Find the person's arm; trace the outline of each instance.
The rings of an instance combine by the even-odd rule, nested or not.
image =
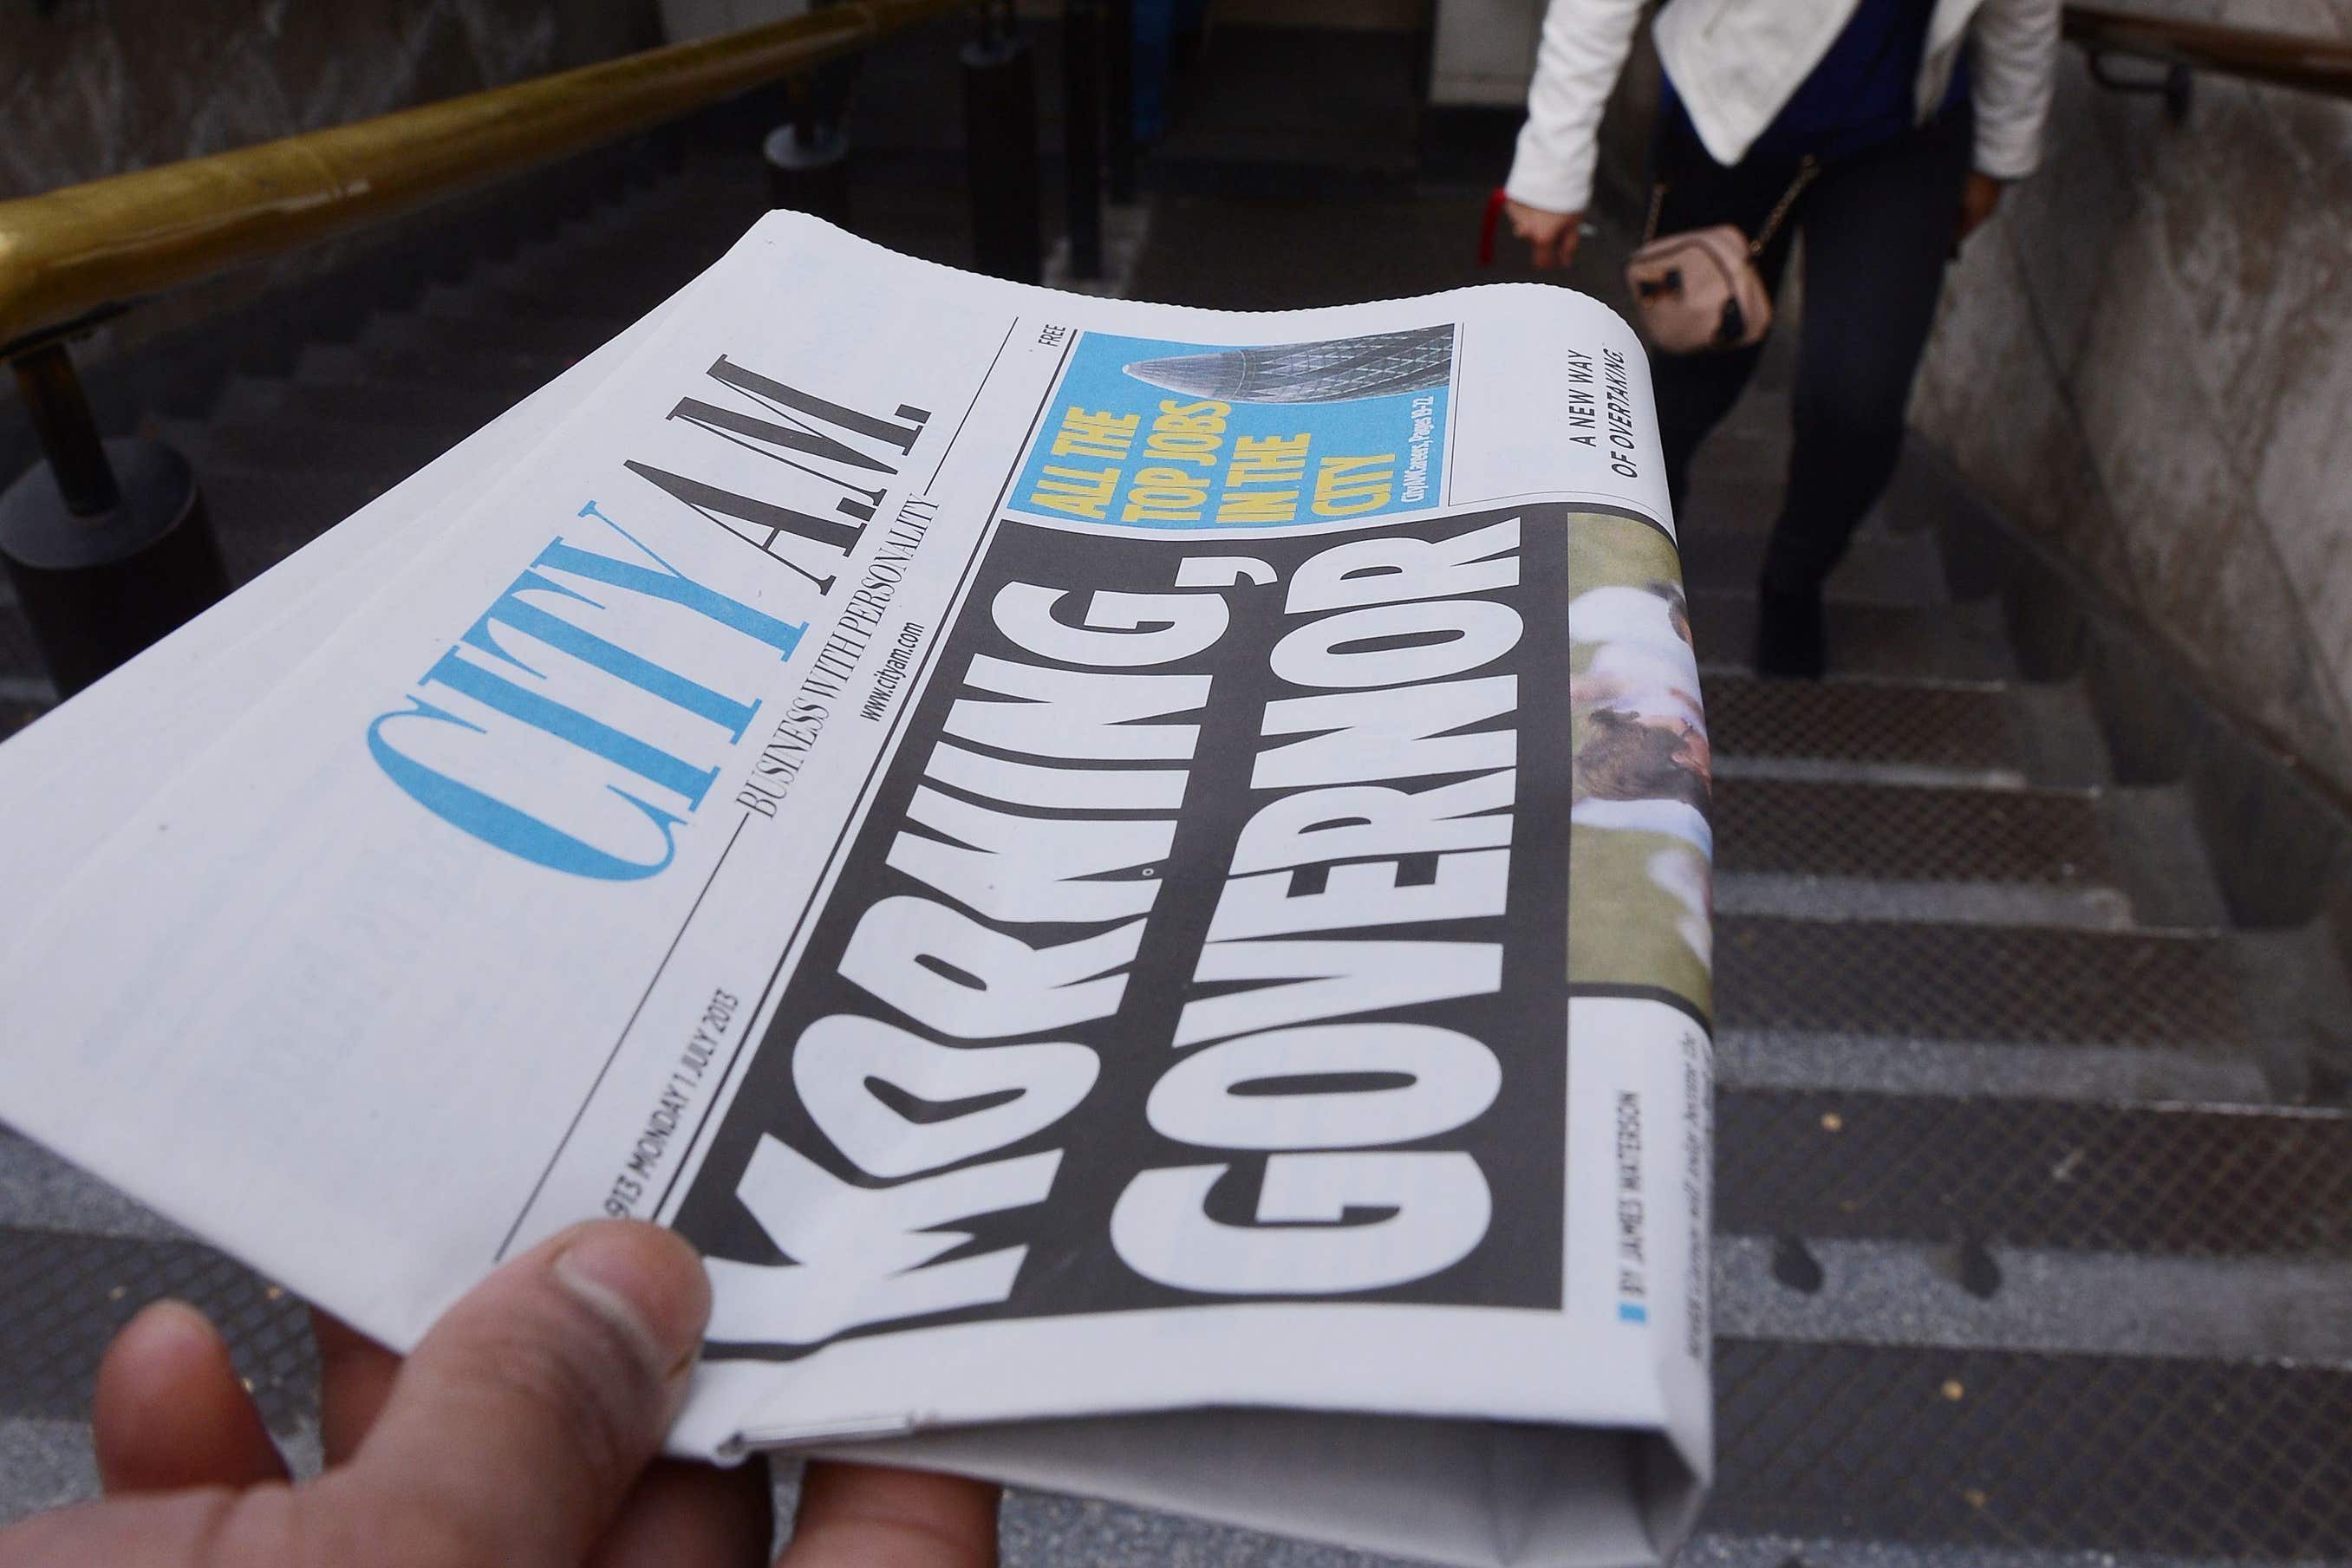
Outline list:
[[[1514,231],[1531,244],[1538,266],[1564,265],[1573,256],[1578,224],[1590,201],[1596,162],[1598,129],[1607,100],[1630,51],[1633,31],[1645,9],[1642,0],[1549,0],[1529,95],[1529,116],[1521,132],[1505,192]]]
[[[1985,0],[1973,21],[1972,72],[1975,131],[1973,171],[1963,232],[1989,214],[2001,185],[2026,177],[2038,166],[2054,86],[2055,61],[2060,41],[2061,0]]]

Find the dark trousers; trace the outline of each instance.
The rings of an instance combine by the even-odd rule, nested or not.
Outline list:
[[[1758,260],[1767,284],[1777,294],[1797,231],[1804,239],[1803,308],[1793,393],[1793,442],[1785,499],[1765,557],[1764,587],[1784,592],[1815,589],[1843,555],[1851,535],[1885,487],[1899,455],[1909,390],[1930,329],[1953,237],[1972,146],[1972,114],[1964,99],[1926,126],[1824,165]],[[1657,228],[1661,235],[1728,222],[1755,235],[1798,173],[1797,159],[1754,155],[1730,169],[1716,163],[1685,127],[1663,131],[1655,151],[1658,175],[1665,186]],[[1694,450],[1736,402],[1760,358],[1760,347],[1735,352],[1651,356],[1666,476],[1679,514]]]

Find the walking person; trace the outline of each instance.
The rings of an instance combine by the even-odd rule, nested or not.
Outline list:
[[[2060,0],[1672,0],[1659,8],[1653,32],[1665,75],[1654,141],[1653,235],[1675,235],[1728,223],[1752,243],[1765,301],[1778,289],[1796,234],[1804,235],[1804,283],[1788,484],[1761,570],[1756,663],[1761,674],[1817,679],[1824,666],[1822,585],[1891,477],[1900,449],[1909,391],[1933,319],[1945,267],[1958,241],[1990,215],[2005,185],[2034,169],[2050,100],[2059,31]],[[1549,0],[1525,125],[1506,189],[1507,216],[1538,267],[1564,266],[1573,256],[1592,184],[1598,123],[1645,6],[1642,0]],[[1736,402],[1760,358],[1760,343],[1650,354],[1666,477],[1679,516],[1694,450]]]

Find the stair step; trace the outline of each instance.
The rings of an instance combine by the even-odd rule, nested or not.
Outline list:
[[[170,1296],[204,1310],[223,1331],[257,1402],[273,1427],[293,1426],[315,1401],[316,1359],[304,1309],[293,1298],[215,1250],[190,1240],[159,1240],[0,1228],[0,1318],[11,1331],[0,1339],[0,1417],[63,1420],[86,1418],[99,1357],[114,1333],[148,1301]]]
[[[614,334],[609,321],[572,317],[501,318],[431,318],[416,314],[377,316],[357,340],[356,347],[374,352],[431,351],[444,343],[463,340],[470,350],[562,359],[567,364],[587,355]]]
[[[479,427],[459,416],[432,425],[387,423],[320,414],[298,407],[262,422],[213,424],[167,421],[164,434],[188,455],[207,490],[215,473],[233,467],[267,473],[318,471],[374,484],[373,493],[422,467]]]
[[[1716,839],[1715,911],[1719,915],[1770,915],[1824,920],[1859,919],[2120,929],[2135,925],[2135,903],[2107,853],[2099,800],[2086,792],[1899,786],[1727,776],[1717,780],[1712,812]]]
[[[0,1124],[0,1228],[119,1239],[187,1239],[184,1232],[132,1198],[8,1127]]]
[[[2207,1048],[2072,1042],[2055,1045],[1976,1042],[1893,1037],[1881,1033],[1826,1033],[1724,1026],[1719,1021],[1715,1033],[1717,1082],[1721,1089],[1768,1088],[2145,1104],[2190,1103],[2221,1105],[2264,1105],[2279,1099],[2262,1061],[2249,1055],[2228,1055]]]
[[[262,468],[216,459],[198,468],[199,478],[231,581],[241,586],[356,511],[397,482],[398,475],[320,466]]]
[[[643,314],[659,297],[644,299],[641,308],[630,308],[645,290],[610,287],[593,291],[574,287],[555,288],[542,284],[499,284],[479,280],[462,286],[442,286],[428,291],[418,303],[418,313],[431,321],[540,320],[582,324],[593,323],[604,338],[613,337]]]
[[[2109,1046],[2208,1052],[2242,1049],[2248,1033],[2238,1002],[2235,962],[2225,939],[2188,935],[1723,915],[1715,921],[1714,967],[1718,1021],[1725,1029],[1783,1034],[2013,1046]]]
[[[2234,1256],[2031,1249],[1997,1244],[1826,1239],[1790,1234],[1717,1236],[1710,1243],[1714,1322],[1719,1336],[1782,1340],[2352,1365],[2352,1261]]]
[[[405,382],[377,375],[368,380],[303,384],[297,390],[285,382],[278,382],[283,413],[298,412],[308,419],[327,419],[438,432],[462,426],[467,434],[509,410],[520,398],[504,387],[428,378]],[[217,423],[244,423],[216,414]]]
[[[1831,599],[1824,605],[1829,664],[1833,673],[1897,680],[1985,683],[2014,680],[2018,673],[1996,602],[1990,601],[1932,605],[1885,604]],[[1735,591],[1693,590],[1688,610],[1702,668],[1734,672],[1752,670],[1758,605],[1750,585]]]
[[[2030,760],[2004,689],[1837,680],[1820,682],[1766,680],[1735,673],[1706,676],[1704,690],[1710,737],[1719,773],[1779,771],[1803,774],[1833,771],[1863,778],[1875,772],[1887,780],[1947,777],[1950,782],[2023,784]]]
[[[1933,541],[1922,536],[1874,533],[1858,536],[1826,584],[1824,598],[1830,601],[1902,605],[1937,605],[1948,601],[1940,557]],[[1678,542],[1685,584],[1693,591],[1752,594],[1764,558],[1768,536],[1757,531],[1726,531],[1711,528],[1693,528],[1684,531]]]
[[[352,346],[313,346],[298,360],[292,380],[303,386],[340,384],[425,386],[458,385],[498,390],[514,402],[541,387],[576,362],[568,356],[515,352],[479,348],[461,336],[455,340],[431,347],[377,352]]]
[[[236,372],[227,378],[204,416],[206,423],[214,424],[266,423],[282,411],[288,401],[289,382],[277,376]]]
[[[765,202],[726,215],[684,211],[658,219],[659,242],[647,245],[642,235],[544,249],[488,272],[478,280],[486,289],[504,298],[507,308],[519,319],[570,313],[596,316],[643,311],[684,286],[720,258],[767,210]]]
[[[2004,1245],[2020,1248],[2211,1256],[2271,1256],[2352,1261],[2352,1116],[2335,1110],[2234,1110],[1768,1090],[1727,1090],[1717,1097],[1716,1229],[1742,1235]]]
[[[2028,883],[2066,887],[2114,885],[2097,800],[2081,791],[1969,789],[1730,777],[1718,781],[1712,802],[1717,871],[1739,873],[1803,873],[1903,882]]]
[[[1975,1547],[2004,1558],[2020,1550],[2143,1553],[2203,1561],[2338,1561],[2352,1553],[2352,1370],[2110,1355],[2078,1355],[1730,1339],[1717,1341],[1715,1364],[1719,1469],[1705,1521],[1713,1531],[1871,1539],[1874,1562],[1894,1561],[1884,1543]]]

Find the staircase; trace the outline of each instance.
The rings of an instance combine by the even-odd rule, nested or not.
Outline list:
[[[1912,472],[1832,582],[1832,678],[1816,685],[1758,681],[1746,668],[1755,571],[1785,449],[1785,367],[1769,361],[1756,392],[1706,452],[1682,536],[1717,761],[1718,1071],[1715,1299],[1721,1478],[1692,1563],[1756,1564],[2322,1562],[2352,1554],[2352,1111],[2304,1099],[2313,1066],[2270,1002],[2284,974],[2305,1009],[2345,1016],[2344,977],[2307,950],[2232,931],[2179,789],[2115,784],[2096,716],[2082,689],[2021,680],[1993,601],[1954,602]],[[233,375],[205,418],[161,422],[198,465],[236,578],[264,570],[617,330],[719,254],[763,205],[756,162],[709,149],[514,255],[379,311],[346,340],[314,342],[282,373]],[[83,1414],[105,1338],[147,1299],[176,1293],[215,1313],[276,1429],[312,1452],[309,1343],[294,1302],[114,1193],[0,1131],[0,1519],[92,1490]],[[1484,281],[1468,262],[1477,188],[1391,183],[1378,190],[1163,195],[1150,213],[1134,291],[1198,304],[1267,308]],[[1357,1563],[1349,1555],[1096,1504],[1023,1496],[1007,1509],[1004,1550],[1013,1563]],[[859,227],[886,244],[954,263],[966,255],[961,193],[905,177],[860,189]],[[14,605],[0,604],[0,736],[47,701]],[[1605,293],[1612,235],[1601,235],[1577,280]]]

